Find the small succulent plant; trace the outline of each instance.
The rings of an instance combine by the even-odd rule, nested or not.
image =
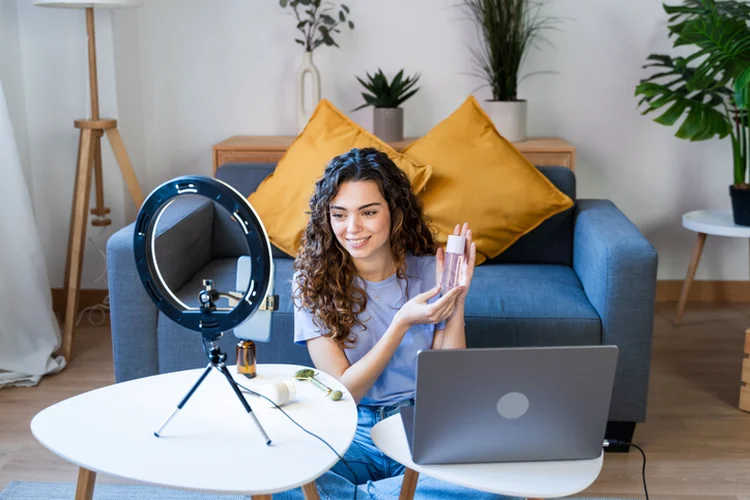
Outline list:
[[[366,103],[352,110],[355,111],[368,106],[373,106],[379,108],[397,108],[404,102],[415,94],[420,88],[413,88],[419,79],[419,74],[404,78],[404,70],[400,70],[390,83],[381,68],[373,75],[367,73],[367,82],[359,77],[355,77],[370,93],[361,93]]]

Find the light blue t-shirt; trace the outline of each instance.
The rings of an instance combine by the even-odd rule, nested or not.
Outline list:
[[[354,347],[344,349],[347,358],[352,365],[369,352],[382,337],[390,325],[397,311],[410,299],[436,286],[435,256],[416,257],[408,254],[406,258],[406,272],[408,283],[408,297],[405,282],[397,279],[396,273],[382,281],[376,282],[367,281],[357,277],[364,286],[368,300],[366,309],[360,313],[359,319],[368,327],[365,331],[358,325],[352,326],[352,332],[356,337]],[[430,349],[435,331],[444,328],[444,322],[437,324],[415,324],[408,330],[387,366],[360,403],[364,405],[382,406],[391,404],[415,397],[416,359],[418,351]],[[312,313],[307,309],[298,308],[295,303],[294,314],[295,343],[304,346],[307,340],[321,336],[323,332],[314,324]],[[441,293],[427,301],[431,303],[440,298]]]

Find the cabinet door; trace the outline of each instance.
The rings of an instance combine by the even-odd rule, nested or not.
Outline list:
[[[570,153],[562,152],[552,152],[548,153],[538,152],[531,152],[522,154],[533,164],[537,166],[563,166],[568,168],[572,168],[572,156]]]
[[[255,150],[251,151],[218,151],[216,165],[219,166],[228,163],[246,162],[253,163],[276,163],[281,159],[284,153],[283,151],[274,151]]]

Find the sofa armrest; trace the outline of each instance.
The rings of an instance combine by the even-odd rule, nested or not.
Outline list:
[[[657,258],[656,250],[637,228],[610,200],[578,200],[575,213],[574,232],[573,267],[581,282],[589,300],[601,318],[602,326],[602,344],[619,346],[619,355],[613,401],[622,406],[615,410],[618,415],[625,415],[627,421],[640,422],[645,421],[650,366],[656,286]]]
[[[117,383],[159,373],[157,329],[160,313],[147,294],[139,276],[135,261],[133,244],[134,224],[130,224],[112,235],[107,242],[107,261],[110,310],[115,376]],[[157,260],[165,280],[176,291],[198,271],[210,262],[214,208],[210,201],[196,197],[182,197],[177,199],[163,213],[156,231]]]

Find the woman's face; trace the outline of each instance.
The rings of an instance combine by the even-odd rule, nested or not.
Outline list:
[[[341,184],[337,194],[331,202],[330,209],[331,224],[334,234],[341,245],[347,250],[354,260],[373,260],[390,254],[390,241],[391,218],[387,202],[382,195],[375,180],[365,181],[348,181]]]

